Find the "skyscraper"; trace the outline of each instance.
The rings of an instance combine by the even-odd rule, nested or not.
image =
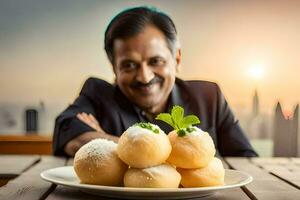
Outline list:
[[[281,156],[296,157],[298,154],[298,136],[299,138],[298,129],[298,125],[299,105],[297,105],[292,116],[290,117],[285,117],[282,110],[281,104],[278,102],[276,106],[275,113],[273,136],[274,147],[273,148],[273,155],[276,156]]]
[[[259,112],[259,99],[257,90],[256,88],[254,93],[253,100],[252,111],[253,117],[254,117],[258,116]]]

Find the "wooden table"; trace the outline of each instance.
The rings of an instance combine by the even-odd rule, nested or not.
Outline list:
[[[300,158],[255,158],[251,159],[243,158],[231,158],[224,158],[224,165],[228,168],[238,169],[249,173],[254,177],[254,181],[245,187],[221,191],[209,197],[201,198],[203,200],[211,200],[215,199],[222,200],[258,199],[285,200],[300,199]],[[40,199],[53,200],[84,199],[105,199],[100,197],[87,194],[75,189],[55,185],[42,180],[39,175],[44,170],[56,167],[68,165],[72,165],[72,160],[50,156],[26,155],[0,155],[0,178],[3,184],[9,180],[8,183],[0,188],[0,199],[12,200],[21,199],[35,200]]]
[[[52,153],[52,135],[48,134],[40,135],[42,134],[24,134],[6,135],[2,133],[0,135],[0,154],[36,154],[51,155]]]

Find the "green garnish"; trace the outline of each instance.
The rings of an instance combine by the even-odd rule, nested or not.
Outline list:
[[[178,136],[182,137],[186,135],[186,133],[183,129],[179,129],[177,132]]]
[[[153,124],[152,124],[148,122],[147,123],[145,122],[142,122],[134,124],[134,126],[138,126],[142,128],[147,129],[151,131],[156,134],[159,134],[159,129],[154,127]]]
[[[165,122],[174,128],[177,132],[178,136],[182,137],[186,135],[188,133],[190,133],[196,130],[196,129],[191,126],[193,125],[201,123],[200,122],[199,118],[197,116],[193,115],[189,115],[184,117],[184,109],[180,106],[176,105],[172,107],[171,114],[167,113],[161,113],[154,119],[160,120]]]
[[[193,127],[189,127],[185,129],[187,130],[186,131],[189,133],[194,132],[192,131],[196,131],[197,130]]]

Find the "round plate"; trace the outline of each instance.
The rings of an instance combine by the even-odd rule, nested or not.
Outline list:
[[[81,183],[76,174],[72,166],[65,166],[47,170],[41,173],[41,178],[45,180],[58,185],[62,185],[74,188],[80,189],[81,191],[97,195],[104,197],[116,198],[131,199],[178,199],[197,198],[205,196],[210,195],[219,190],[229,189],[231,188],[240,187],[249,183],[254,179],[251,176],[243,172],[235,170],[225,170],[225,184],[221,186],[206,187],[186,188],[141,188],[119,187],[106,186],[85,184]]]

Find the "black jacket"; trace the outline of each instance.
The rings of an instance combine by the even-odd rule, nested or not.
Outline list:
[[[94,78],[89,78],[85,83],[78,98],[64,111],[56,119],[53,142],[54,155],[66,155],[63,150],[66,143],[75,137],[85,132],[92,131],[96,131],[76,118],[76,114],[80,112],[84,112],[93,114],[99,122],[104,131],[113,135],[120,136],[125,130],[136,122],[145,121],[137,111],[136,107],[123,95],[119,88],[100,79]],[[244,134],[238,122],[235,118],[229,106],[221,92],[217,84],[205,81],[184,81],[177,78],[176,82],[169,99],[168,113],[173,105],[181,105],[185,110],[185,114],[194,114],[198,116],[201,122],[198,127],[210,134],[217,148],[218,153],[222,156],[258,156],[252,148]],[[154,122],[159,125],[166,133],[172,129],[158,121]]]

